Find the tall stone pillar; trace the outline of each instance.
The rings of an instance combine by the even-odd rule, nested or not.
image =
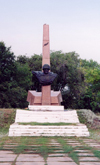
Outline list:
[[[45,63],[46,64],[50,65],[50,48],[49,35],[49,25],[44,24],[43,27],[43,50],[42,48],[43,53],[42,62],[42,67]]]
[[[46,64],[50,65],[50,49],[49,34],[49,25],[44,24],[43,27],[43,52],[42,63],[42,67],[45,63]],[[51,105],[51,86],[49,85],[45,86],[42,86],[42,105]]]
[[[51,91],[51,85],[46,85],[48,86],[42,86],[42,92],[38,92],[30,90],[31,91],[28,91],[27,101],[31,104],[27,107],[32,110],[33,109],[34,111],[35,106],[39,106],[38,109],[39,110],[43,108],[44,109],[48,110],[52,109],[49,107],[54,106],[59,106],[61,104],[62,100],[62,96],[60,91]],[[43,49],[42,66],[45,64],[51,65],[50,64],[50,48],[49,33],[49,25],[44,24],[43,27]],[[58,107],[56,107],[57,109],[58,111]],[[43,105],[45,106],[40,106]],[[50,105],[52,106],[47,106]]]

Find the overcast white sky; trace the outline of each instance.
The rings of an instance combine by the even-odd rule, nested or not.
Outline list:
[[[92,59],[100,63],[100,0],[0,0],[0,41],[4,41],[7,47],[11,46],[11,50],[16,56],[21,55],[25,55],[30,56],[34,54],[34,53],[38,54],[42,54],[42,46],[43,28],[43,24],[49,24],[50,34],[50,50],[54,50],[56,51],[61,50],[66,53],[69,52],[74,51],[79,54],[80,58],[90,60],[88,59]]]

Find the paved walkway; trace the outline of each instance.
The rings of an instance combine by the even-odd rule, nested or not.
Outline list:
[[[12,148],[16,146],[16,144],[11,144],[5,145],[3,146],[3,150],[0,150],[0,165],[100,165],[100,159],[94,155],[94,150],[98,151],[100,155],[100,143],[96,142],[93,140],[85,137],[83,141],[81,137],[81,139],[75,140],[72,138],[64,139],[64,142],[68,145],[73,147],[73,153],[75,153],[71,155],[64,152],[64,149],[60,143],[54,139],[52,137],[50,144],[47,146],[50,146],[52,149],[53,147],[56,149],[49,153],[46,160],[39,154],[37,154],[35,149],[36,145],[33,145],[34,149],[30,150],[27,149],[24,154],[16,154],[12,151]],[[75,154],[77,154],[78,161],[77,159],[76,159]]]

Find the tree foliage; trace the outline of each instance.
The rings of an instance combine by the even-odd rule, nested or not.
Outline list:
[[[84,72],[85,78],[85,85],[86,83],[85,87],[86,85],[85,89],[85,93],[86,94],[82,95],[81,99],[82,105],[81,103],[81,107],[85,108],[89,107],[88,108],[94,111],[100,111],[100,91],[99,93],[100,89],[100,66],[97,62],[92,60],[88,61],[84,60],[81,59],[81,68]]]
[[[5,42],[0,42],[0,83],[7,81],[9,82],[10,80],[11,82],[11,78],[12,80],[16,71],[16,67],[14,61],[15,63],[15,58],[14,54],[10,51],[10,47],[7,48],[4,43]]]
[[[1,108],[5,108],[14,107],[14,108],[18,107],[22,108],[26,106],[27,106],[26,97],[27,99],[27,92],[31,86],[32,75],[29,68],[28,64],[20,64],[17,60],[16,62],[15,57],[13,53],[12,54],[10,46],[8,49],[3,42],[0,42],[0,106]]]
[[[79,99],[81,94],[83,93],[83,76],[83,72],[78,68],[79,62],[78,54],[74,53],[76,52],[64,53],[60,52],[62,51],[59,51],[55,52],[51,52],[51,69],[52,71],[57,73],[58,75],[58,76],[55,83],[51,86],[56,90],[61,90],[63,97],[63,103],[67,109],[69,107],[72,108],[77,107],[77,99]]]
[[[60,90],[62,94],[63,100],[62,104],[67,108],[90,109],[94,111],[99,111],[100,109],[100,66],[96,61],[90,60],[84,60],[80,59],[78,54],[74,52],[64,53],[61,51],[51,51],[50,55],[51,69],[52,72],[57,73],[57,77],[53,83],[51,87],[51,89],[56,91]],[[42,70],[42,55],[39,55],[35,54],[30,57],[26,57],[25,55],[21,55],[16,58],[15,57],[14,53],[11,52],[11,47],[6,47],[4,42],[0,42],[0,107],[6,108],[11,107],[15,108],[20,107],[18,108],[23,108],[27,107],[28,104],[26,100],[28,90],[32,90],[41,91],[41,86],[37,80],[32,74],[32,70],[34,71],[38,71]]]

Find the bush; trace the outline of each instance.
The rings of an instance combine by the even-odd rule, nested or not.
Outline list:
[[[15,109],[0,109],[0,128],[7,128],[11,125],[10,124],[14,123],[15,119],[15,115],[16,111]]]
[[[100,127],[100,117],[99,117],[96,115],[90,110],[86,109],[81,109],[83,110],[77,110],[77,113],[79,117],[79,121],[84,124],[85,124],[90,128],[99,129]]]

